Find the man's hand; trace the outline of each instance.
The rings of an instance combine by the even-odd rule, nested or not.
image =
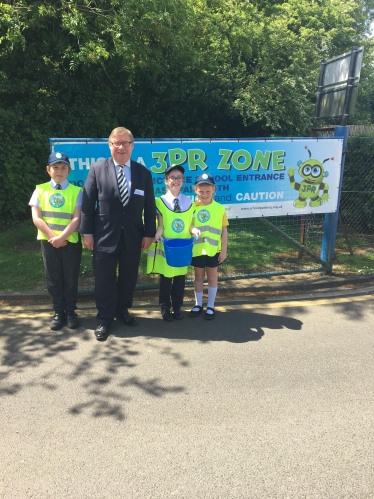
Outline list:
[[[141,250],[147,250],[151,244],[153,240],[153,238],[151,237],[143,237],[141,246]]]
[[[95,249],[94,248],[94,239],[92,235],[85,235],[87,236],[83,236],[83,243],[86,249],[91,250]]]

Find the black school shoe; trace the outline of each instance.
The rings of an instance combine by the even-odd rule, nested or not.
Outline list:
[[[214,309],[211,307],[207,307],[205,314],[205,320],[213,320],[215,315]],[[209,310],[212,312],[210,313],[206,312]]]
[[[174,309],[174,314],[173,312],[174,319],[179,320],[183,319],[184,315],[182,309],[180,308],[176,308],[178,309]]]
[[[67,312],[67,318],[66,316],[67,322],[67,324],[68,328],[73,329],[75,329],[79,327],[79,321],[75,312],[73,311],[69,311],[71,312]]]
[[[200,315],[203,310],[203,307],[198,305],[195,305],[191,310],[188,315],[190,316],[188,317],[196,317]]]
[[[161,307],[161,313],[163,320],[165,320],[167,322],[172,322],[174,319],[174,315],[171,313],[169,308],[165,307]]]
[[[65,321],[65,314],[62,312],[55,312],[55,314],[50,324],[50,329],[54,331],[60,330],[64,325]]]

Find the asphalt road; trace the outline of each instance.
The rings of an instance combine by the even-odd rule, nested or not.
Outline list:
[[[74,332],[65,328],[58,332],[49,331],[50,305],[1,307],[1,354],[1,478],[0,495],[1,499],[46,498],[102,498],[265,499],[372,499],[374,495],[374,400],[373,396],[374,352],[374,301],[372,293],[347,292],[258,301],[245,298],[220,300],[215,321],[187,318],[170,324],[162,321],[154,303],[138,302],[133,311],[141,323],[136,329],[114,323],[107,342],[99,343],[94,339],[95,313],[91,303],[82,302],[80,312],[82,327]]]

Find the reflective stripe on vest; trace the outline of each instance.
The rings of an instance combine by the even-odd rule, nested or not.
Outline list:
[[[66,219],[71,220],[72,218],[72,214],[68,213],[63,213],[59,212],[58,214],[58,218]],[[56,213],[57,212],[51,211],[43,211],[42,209],[42,214],[43,218],[46,217],[55,217]]]

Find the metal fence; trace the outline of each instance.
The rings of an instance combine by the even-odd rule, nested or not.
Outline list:
[[[220,279],[224,280],[280,274],[286,274],[298,272],[309,272],[319,270],[320,266],[307,251],[312,251],[318,259],[321,248],[323,233],[324,215],[312,215],[308,216],[294,216],[244,219],[234,219],[229,221],[229,246],[227,259],[220,267]],[[192,278],[192,273],[187,277]],[[271,225],[265,224],[269,221]]]
[[[314,215],[239,219],[232,219],[228,228],[229,238],[228,257],[219,270],[220,280],[227,280],[285,274],[306,273],[324,270],[320,260],[324,234],[325,214]],[[374,135],[365,137],[352,135],[348,140],[348,153],[346,157],[340,208],[339,222],[335,248],[336,262],[340,256],[373,250],[374,236]],[[146,253],[142,255],[137,289],[158,288],[158,275],[146,275]],[[83,260],[80,289],[94,289],[94,279],[90,256],[86,253]],[[193,268],[191,267],[186,280],[193,280]],[[322,135],[333,134],[332,128]]]
[[[229,220],[229,246],[227,260],[219,267],[219,280],[230,280],[234,279],[321,271],[321,265],[318,261],[321,251],[324,228],[325,215],[316,215],[275,217],[264,219],[258,218]],[[146,256],[144,252],[141,259],[137,289],[147,289],[158,288],[158,275],[146,275]],[[82,274],[79,289],[85,290],[94,288],[94,277],[91,261],[87,252],[82,265]],[[190,267],[186,282],[193,281],[193,269]]]
[[[348,152],[346,156],[340,206],[340,212],[336,250],[337,255],[342,254],[357,254],[369,251],[374,248],[374,135],[363,136],[351,135],[348,140]]]

